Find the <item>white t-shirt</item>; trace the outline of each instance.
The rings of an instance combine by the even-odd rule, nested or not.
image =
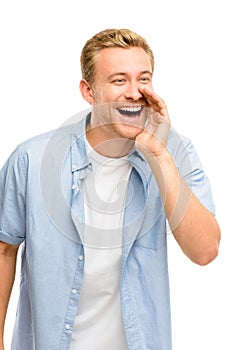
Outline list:
[[[93,166],[93,171],[83,182],[82,192],[84,196],[85,206],[85,222],[84,247],[85,257],[84,276],[78,310],[73,333],[70,350],[127,350],[127,346],[121,311],[120,296],[120,289],[119,287],[120,281],[122,246],[122,230],[123,216],[127,186],[131,170],[131,166],[126,157],[120,158],[106,158],[96,152],[88,146],[89,153]]]

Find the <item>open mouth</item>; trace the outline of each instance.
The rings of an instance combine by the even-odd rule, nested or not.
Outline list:
[[[140,116],[142,109],[143,111],[144,106],[125,106],[117,108],[120,114],[124,116],[131,117],[133,117]]]

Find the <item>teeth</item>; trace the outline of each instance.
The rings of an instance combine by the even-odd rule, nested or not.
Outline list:
[[[132,107],[124,107],[118,108],[121,110],[127,112],[125,111],[130,112],[135,112],[135,113],[140,111],[141,110],[141,106],[135,106],[137,107],[130,106]]]

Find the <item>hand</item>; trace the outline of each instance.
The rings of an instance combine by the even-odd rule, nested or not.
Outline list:
[[[165,102],[153,91],[148,88],[144,87],[145,88],[139,88],[139,91],[143,94],[145,98],[148,103],[148,105],[151,110],[148,117],[144,130],[138,134],[135,141],[137,149],[145,153],[149,152],[158,157],[165,151],[167,143],[169,133],[170,125],[170,120]]]

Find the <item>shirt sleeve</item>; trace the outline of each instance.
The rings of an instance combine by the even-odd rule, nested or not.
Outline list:
[[[207,176],[204,171],[202,164],[192,143],[190,139],[180,136],[176,135],[177,143],[177,147],[173,147],[173,156],[178,169],[181,175],[191,189],[194,194],[205,207],[215,215],[215,207],[212,194],[209,180]]]
[[[26,230],[26,184],[27,180],[26,161],[26,155],[16,150],[7,161],[0,172],[0,240],[10,244],[20,244],[25,240]]]

